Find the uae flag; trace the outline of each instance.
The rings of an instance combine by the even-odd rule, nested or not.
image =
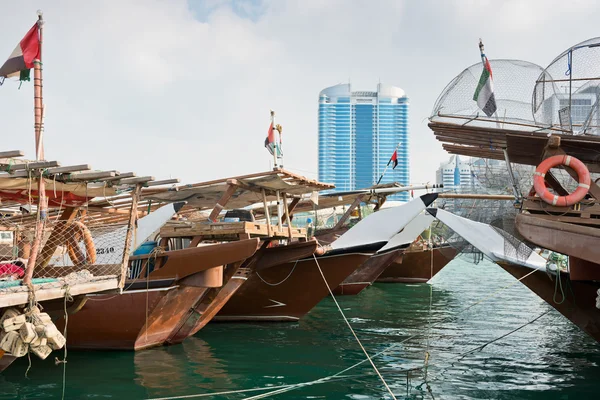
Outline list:
[[[40,47],[38,29],[38,24],[36,23],[27,33],[25,36],[16,47],[5,63],[0,68],[0,77],[5,78],[18,76],[21,81],[29,81],[30,70],[34,65],[34,60],[40,58]]]
[[[267,149],[273,156],[276,151],[277,156],[282,156],[282,152],[281,147],[279,133],[273,126],[273,123],[271,123],[268,132],[268,134],[265,140],[264,144]]]
[[[477,87],[473,98],[477,103],[478,106],[489,118],[496,112],[497,108],[493,86],[493,80],[491,67],[489,61],[483,52],[481,54],[483,66],[483,70]]]
[[[398,162],[397,150],[395,150],[389,162],[388,163],[388,167],[390,163],[393,163],[393,169],[397,168]]]

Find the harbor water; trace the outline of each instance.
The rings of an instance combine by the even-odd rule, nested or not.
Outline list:
[[[600,399],[600,346],[498,266],[485,261],[475,264],[464,256],[453,261],[428,284],[376,284],[357,296],[338,297],[339,304],[370,355],[388,350],[373,359],[398,399]],[[310,383],[289,388],[268,398],[293,399],[372,399],[391,398],[367,361],[332,378],[316,381],[336,374],[364,360],[364,355],[331,298],[327,298],[298,323],[213,323],[180,345],[137,352],[68,352],[64,383],[66,399],[139,399],[184,396],[270,387],[272,392],[283,385]],[[53,356],[64,357],[63,352],[54,352],[45,362],[32,357],[29,373],[25,376],[29,363],[26,357],[18,360],[0,376],[0,399],[36,399],[61,398],[63,387],[63,364],[55,365]],[[252,398],[269,391],[259,390],[197,398],[230,399]],[[514,330],[513,334],[478,348]]]

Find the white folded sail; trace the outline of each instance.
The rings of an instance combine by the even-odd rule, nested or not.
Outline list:
[[[546,260],[522,242],[499,229],[486,224],[470,220],[453,214],[447,211],[439,209],[428,209],[426,210],[442,222],[488,257],[495,262],[501,261],[524,266],[535,269],[545,269],[546,265]]]
[[[398,248],[405,247],[409,245],[416,240],[418,236],[428,228],[434,220],[434,217],[427,213],[421,213],[406,225],[404,229],[399,233],[393,236],[387,244],[376,253],[381,253],[393,250]]]
[[[389,242],[393,237],[401,231],[418,215],[430,204],[437,198],[437,193],[429,193],[399,206],[380,210],[374,213],[369,215],[360,221],[330,245],[334,250],[339,249],[380,244],[383,246]]]

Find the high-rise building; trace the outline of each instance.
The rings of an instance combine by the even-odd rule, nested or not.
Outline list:
[[[409,101],[403,90],[397,87],[378,84],[376,92],[353,91],[350,84],[341,84],[321,90],[319,98],[319,180],[335,184],[337,191],[343,191],[367,188],[375,184],[383,173],[390,158],[398,145],[398,166],[393,170],[391,163],[380,183],[396,182],[408,186],[410,177],[409,155],[408,112]],[[406,201],[410,198],[408,191],[389,197],[393,199]]]
[[[457,155],[453,155],[447,162],[441,163],[436,173],[436,184],[443,184],[443,191],[463,189],[471,189],[474,183],[474,179],[471,167],[467,160],[468,159],[462,159]]]

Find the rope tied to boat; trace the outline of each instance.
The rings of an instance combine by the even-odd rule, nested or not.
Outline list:
[[[293,267],[290,272],[284,279],[277,283],[270,283],[263,279],[258,272],[258,271],[255,272],[256,274],[262,282],[269,286],[277,286],[283,283],[289,279],[293,273],[299,261],[297,259]]]
[[[381,374],[366,350],[346,317],[335,296],[326,279],[317,259],[313,253],[313,258],[316,264],[325,284],[329,292],[329,293],[348,327],[365,355],[367,359],[382,382],[384,386],[394,400],[397,400],[393,392]]]

